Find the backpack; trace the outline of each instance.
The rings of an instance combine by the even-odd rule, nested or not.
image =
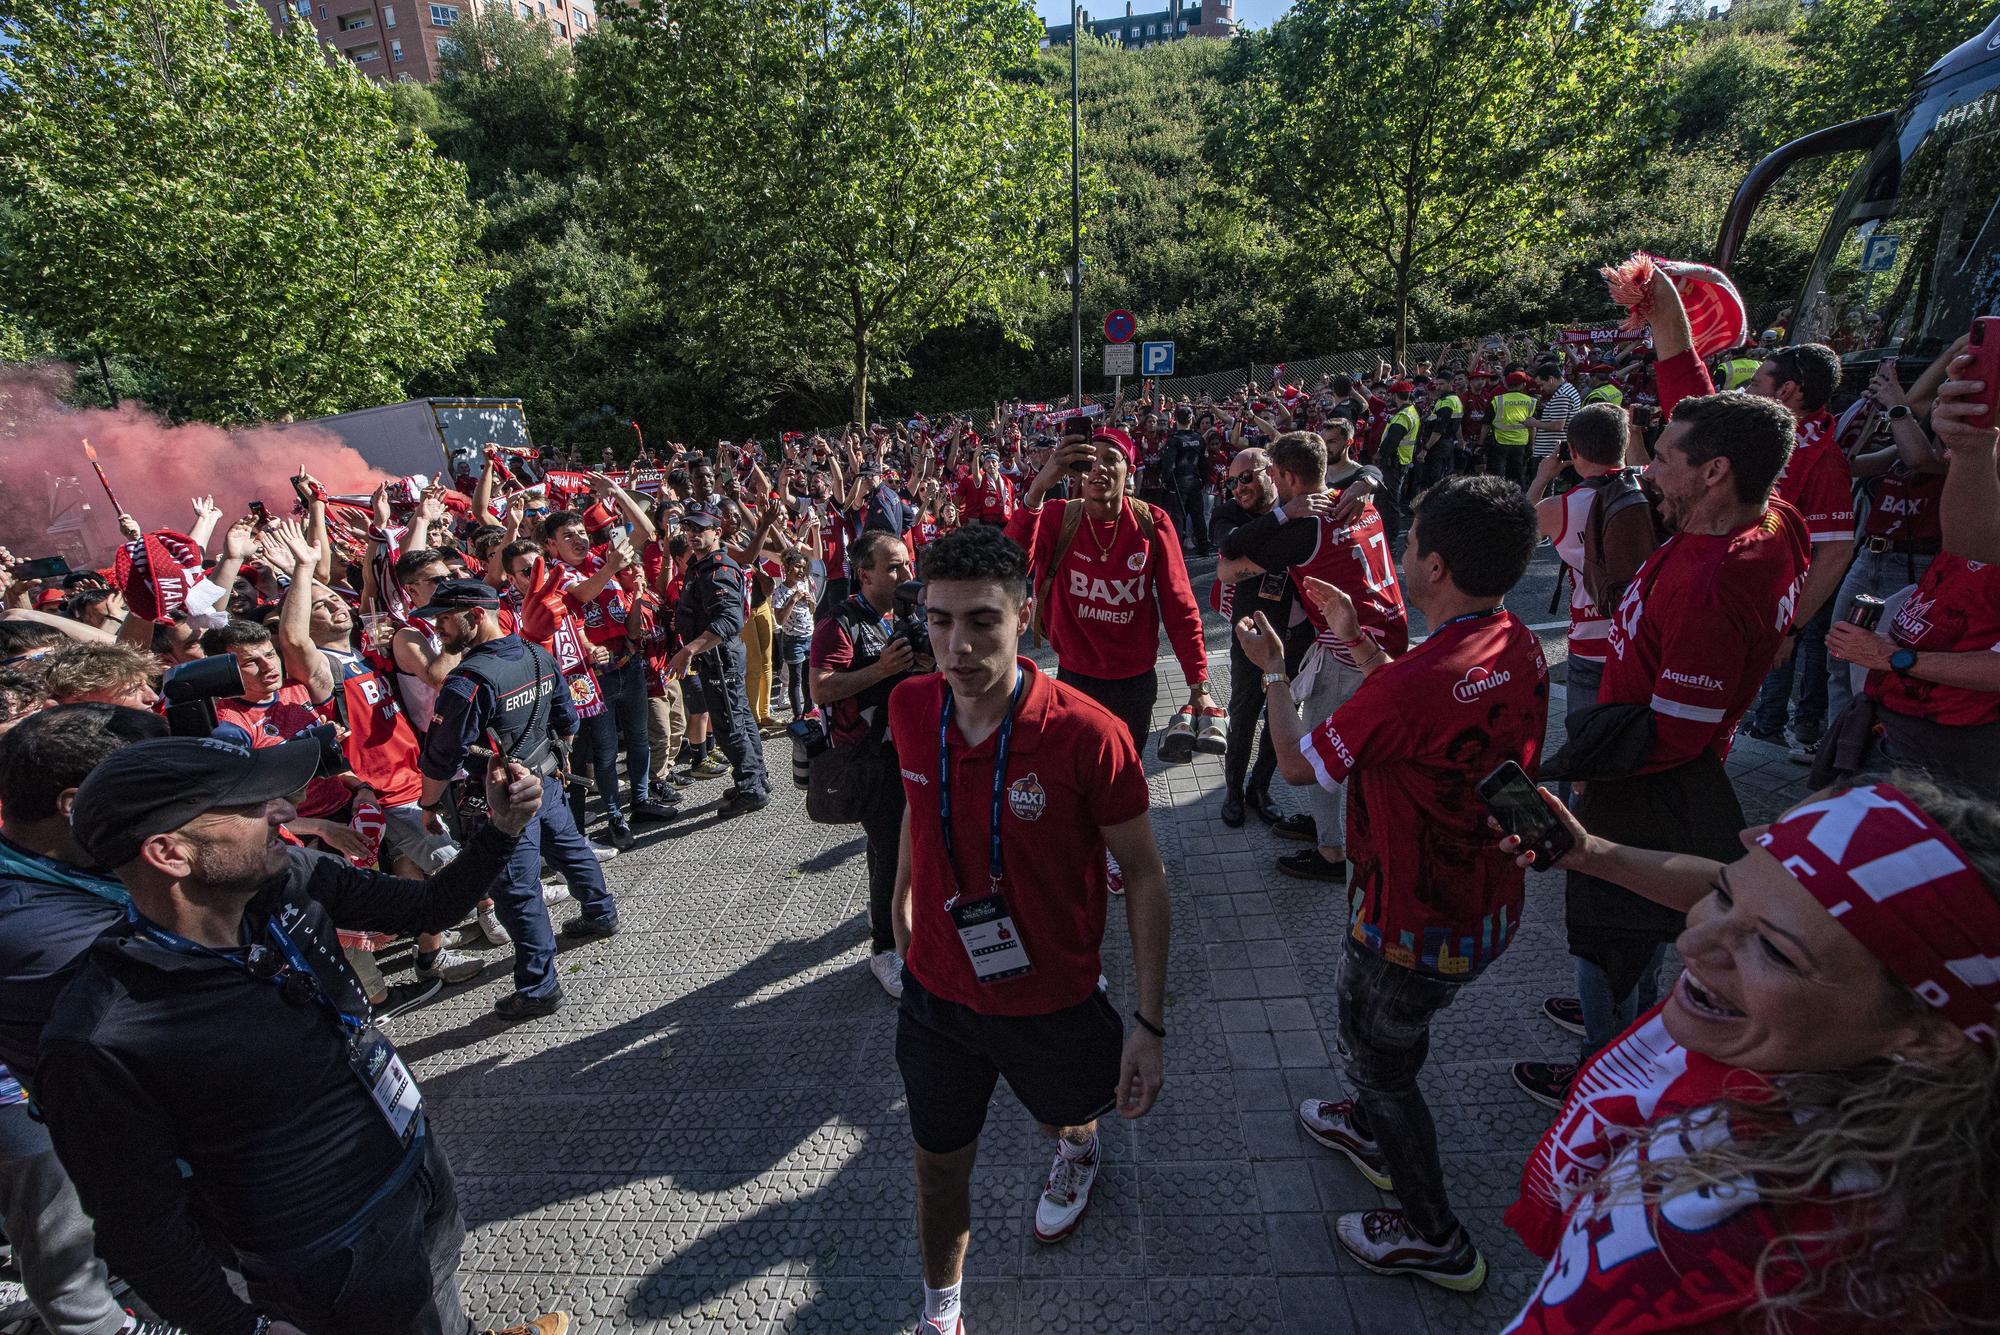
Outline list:
[[[1034,586],[1034,603],[1031,620],[1031,644],[1037,648],[1042,643],[1046,626],[1045,609],[1054,586],[1056,573],[1074,545],[1083,517],[1084,502],[1079,499],[1066,500],[1057,543],[1045,576]],[[1155,518],[1151,504],[1134,501],[1127,495],[1121,505],[1132,510],[1143,537],[1150,549],[1155,533]]]
[[[1643,531],[1648,553],[1665,539],[1657,516],[1635,469],[1622,469],[1581,483],[1595,492],[1595,499],[1583,533],[1583,563],[1581,575],[1586,595],[1594,606],[1607,612],[1617,607],[1637,570],[1613,571],[1607,563],[1605,538],[1612,529],[1631,539]]]
[[[1175,485],[1183,491],[1198,489],[1201,484],[1206,452],[1199,436],[1191,432],[1183,431],[1174,434],[1170,439],[1171,449],[1172,474]]]

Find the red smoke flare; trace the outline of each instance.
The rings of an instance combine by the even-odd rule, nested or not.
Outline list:
[[[222,527],[246,513],[249,500],[262,500],[274,515],[290,515],[296,499],[288,480],[302,468],[337,493],[369,493],[383,476],[331,433],[289,429],[281,436],[255,428],[231,432],[200,421],[173,427],[131,401],[114,410],[70,407],[61,400],[69,385],[68,367],[45,365],[0,370],[0,543],[22,558],[61,553],[106,565],[119,540],[115,515],[92,476],[80,445],[87,436],[107,478],[145,531],[166,527],[184,533],[193,523],[190,498],[212,494],[223,512]]]

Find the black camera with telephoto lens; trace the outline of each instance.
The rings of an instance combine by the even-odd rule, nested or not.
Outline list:
[[[927,611],[922,601],[924,585],[921,580],[912,579],[899,583],[894,598],[894,620],[891,640],[900,639],[907,643],[918,658],[928,658],[933,655],[927,619]]]

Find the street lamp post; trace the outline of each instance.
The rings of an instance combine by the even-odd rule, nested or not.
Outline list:
[[[1080,0],[1072,0],[1071,83],[1071,186],[1072,202],[1070,264],[1070,276],[1072,299],[1072,407],[1079,412],[1083,406],[1082,337],[1082,279],[1080,237],[1080,124],[1079,101],[1079,49],[1081,37],[1081,17]]]

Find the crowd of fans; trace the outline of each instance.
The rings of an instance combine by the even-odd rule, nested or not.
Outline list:
[[[549,906],[575,897],[565,936],[615,935],[620,909],[603,870],[649,823],[755,817],[772,801],[766,742],[787,750],[811,818],[864,834],[873,976],[894,999],[915,1154],[924,1333],[959,1333],[975,1149],[1000,1077],[1055,1144],[1033,1228],[1049,1244],[1080,1227],[1098,1177],[1100,1116],[1144,1117],[1166,1084],[1169,896],[1145,783],[1163,633],[1180,678],[1158,756],[1223,755],[1225,824],[1257,819],[1300,846],[1277,869],[1346,891],[1338,1022],[1347,1096],[1304,1101],[1301,1125],[1399,1205],[1341,1215],[1334,1236],[1362,1267],[1474,1291],[1488,1263],[1452,1204],[1422,1083],[1432,1023],[1516,938],[1529,868],[1561,870],[1577,989],[1542,1010],[1580,1042],[1576,1063],[1521,1062],[1513,1081],[1555,1110],[1506,1220],[1549,1267],[1510,1330],[1957,1328],[1994,1323],[2000,1141],[2000,591],[1987,518],[1945,500],[1994,492],[1995,440],[1959,346],[1911,377],[1890,360],[1850,406],[1831,350],[1767,336],[1704,364],[1671,281],[1655,278],[1649,339],[1513,365],[1480,357],[1187,400],[1155,391],[1079,413],[1049,404],[652,454],[596,467],[501,447],[346,498],[299,474],[293,516],[225,516],[197,497],[187,531],[125,529],[103,570],[0,552],[0,1209],[26,1288],[53,1332],[468,1333],[456,1272],[464,1232],[447,1155],[392,1040],[398,1018],[513,950],[499,1018],[523,1022],[563,1005]],[[1561,559],[1569,607],[1562,746],[1549,753],[1551,678],[1537,635],[1503,604],[1545,540]],[[1747,825],[1724,764],[1739,728],[1808,764],[1814,795],[1765,828]],[[1111,902],[1121,902],[1134,946],[1130,1017],[1109,1005],[1099,953]],[[1202,601],[1233,623],[1226,698],[1211,694]],[[407,937],[413,962],[393,984],[374,956]],[[547,1312],[508,1331],[562,1335],[569,1318]],[[1189,560],[1214,556],[1214,583],[1198,592]],[[1312,790],[1288,815],[1273,780]],[[1053,674],[1021,653],[1047,639]],[[115,1273],[148,1315],[113,1298]]]

